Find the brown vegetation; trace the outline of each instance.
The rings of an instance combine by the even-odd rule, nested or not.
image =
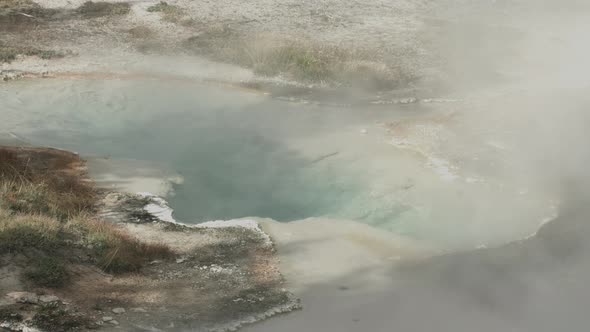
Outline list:
[[[19,55],[36,56],[42,59],[46,59],[61,58],[65,56],[65,53],[52,50],[49,50],[32,47],[20,46],[11,46],[4,43],[0,40],[0,63],[6,62],[8,63],[15,60]]]
[[[121,273],[139,270],[145,263],[151,260],[172,257],[173,253],[168,247],[156,244],[146,244],[130,236],[115,225],[98,220],[94,215],[99,194],[85,176],[83,162],[77,155],[59,150],[3,147],[0,151],[0,254],[37,252],[36,257],[43,256],[43,261],[32,261],[25,277],[39,286],[58,287],[65,285],[68,279],[67,265],[73,262],[68,253],[72,250],[81,250],[89,257],[88,261],[106,271],[117,273]]]
[[[186,40],[185,47],[198,54],[206,56],[215,60],[233,63],[253,69],[258,74],[270,76],[282,75],[294,80],[306,82],[320,82],[336,85],[358,86],[373,89],[391,89],[404,85],[414,79],[411,75],[401,69],[401,65],[394,63],[387,63],[368,52],[363,50],[344,49],[339,47],[313,43],[307,40],[286,39],[270,35],[262,35],[244,36],[226,26],[214,26],[201,33]]]
[[[66,310],[58,304],[48,304],[41,307],[32,319],[34,325],[46,331],[59,332],[78,331],[83,328],[96,329],[92,322],[84,315]]]
[[[144,39],[153,38],[156,34],[156,32],[150,28],[146,26],[141,25],[132,28],[127,31],[132,38],[140,39]]]
[[[124,2],[113,3],[107,2],[97,2],[87,1],[76,10],[84,17],[91,18],[118,15],[125,15],[129,13],[131,9],[131,7],[128,3]]]
[[[33,30],[43,26],[50,22],[64,21],[76,19],[91,19],[107,17],[116,17],[128,14],[131,10],[130,4],[123,2],[114,3],[101,1],[97,2],[87,1],[79,7],[74,9],[56,8],[45,8],[34,2],[29,0],[2,0],[0,3],[0,31],[8,31],[20,33],[27,30]]]
[[[155,5],[148,7],[147,10],[149,12],[157,12],[161,13],[162,20],[172,23],[179,23],[186,26],[189,26],[194,23],[192,19],[187,16],[186,11],[182,8],[178,6],[169,4],[166,2],[162,1]]]
[[[58,150],[42,149],[31,149],[1,148],[0,153],[0,193],[1,197],[0,206],[12,212],[47,215],[51,217],[57,217],[62,220],[70,216],[76,215],[82,212],[89,212],[93,210],[97,200],[97,194],[93,187],[85,178],[83,167],[83,162],[77,155]]]

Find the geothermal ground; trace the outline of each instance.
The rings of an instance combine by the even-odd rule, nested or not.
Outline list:
[[[112,192],[102,203],[102,218],[151,243],[157,238],[182,255],[175,259],[142,266],[139,274],[112,278],[94,274],[106,286],[93,289],[95,296],[103,291],[115,300],[144,303],[126,316],[115,313],[96,318],[104,328],[123,330],[192,330],[215,325],[235,328],[299,306],[295,298],[301,298],[302,310],[245,327],[249,331],[495,331],[581,331],[586,324],[588,261],[587,230],[587,105],[589,48],[585,44],[590,6],[582,1],[465,1],[461,0],[307,1],[118,1],[6,0],[0,3],[0,130],[1,144],[15,146],[49,146],[78,152],[88,163],[88,171],[96,186]],[[50,289],[25,289],[19,278],[21,259],[2,261],[1,292],[30,291],[10,296],[8,306],[30,306],[29,314],[44,307],[40,295],[55,295],[69,302],[65,293]],[[3,328],[23,330],[36,321],[24,314],[2,310]],[[192,228],[212,220],[237,220],[226,230]],[[76,300],[94,316],[112,307],[108,303],[92,309],[91,296]],[[201,264],[202,252],[220,259],[219,264]],[[4,222],[11,223],[23,216],[8,210]],[[149,308],[148,326],[141,325]],[[219,245],[195,248],[211,241]],[[170,226],[172,220],[189,226]]]

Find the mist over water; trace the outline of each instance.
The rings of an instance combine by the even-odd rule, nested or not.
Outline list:
[[[480,148],[470,152],[486,151],[485,158],[463,164],[466,168],[504,175],[514,183],[528,183],[531,189],[553,193],[558,207],[558,216],[543,226],[536,236],[495,248],[463,251],[397,267],[391,264],[391,269],[383,273],[378,269],[362,268],[308,287],[302,294],[309,306],[303,313],[247,329],[254,332],[318,330],[325,331],[491,331],[524,331],[528,332],[581,331],[588,328],[587,309],[590,297],[586,283],[590,275],[589,216],[588,148],[589,64],[590,47],[586,41],[589,29],[590,4],[586,1],[542,1],[512,0],[481,1],[444,0],[432,2],[435,8],[424,28],[424,39],[430,43],[427,51],[441,67],[441,84],[449,94],[467,99],[451,125],[456,136],[444,142],[450,150],[472,145]],[[386,285],[376,291],[360,290],[368,283],[354,284],[359,280],[365,280],[366,274],[385,275]],[[299,257],[288,252],[283,259],[296,267]],[[355,285],[350,292],[338,292],[335,285]],[[474,229],[494,232],[489,223],[477,225]],[[498,213],[505,209],[513,210],[502,204],[497,204]]]
[[[14,130],[36,143],[72,149],[86,154],[116,158],[166,162],[184,178],[184,184],[178,186],[170,200],[180,221],[193,222],[254,216],[268,217],[283,221],[289,221],[314,216],[337,215],[344,205],[351,204],[365,189],[357,175],[345,170],[334,172],[334,165],[320,163],[328,155],[306,156],[288,147],[285,141],[294,135],[302,135],[347,124],[359,116],[347,111],[326,109],[322,115],[316,114],[314,109],[301,110],[287,103],[269,102],[262,98],[234,91],[223,91],[198,85],[181,84],[170,90],[168,83],[126,82],[87,82],[72,84],[64,82],[52,82],[47,84],[39,84],[29,92],[12,99],[6,91],[6,106],[28,115],[39,114],[45,106],[57,111],[48,119],[29,127],[31,119],[24,120]],[[47,102],[31,102],[33,92]]]
[[[272,218],[260,222],[276,243],[282,272],[303,299],[304,311],[249,328],[253,332],[350,331],[484,332],[513,331],[587,331],[590,267],[589,225],[588,126],[590,122],[590,46],[587,42],[590,29],[590,3],[580,0],[442,0],[426,1],[432,9],[424,15],[419,44],[429,77],[413,86],[421,97],[441,97],[408,105],[382,100],[382,105],[354,103],[349,107],[283,101],[238,89],[186,82],[157,80],[58,80],[13,82],[0,87],[0,133],[10,132],[33,144],[71,149],[85,156],[156,162],[179,174],[183,180],[168,198],[179,220],[187,223],[246,217]],[[404,255],[418,247],[429,253],[449,253],[416,262]],[[347,104],[358,94],[350,93]]]
[[[21,82],[4,88],[3,96],[6,118],[13,132],[35,144],[71,149],[87,156],[142,160],[161,163],[182,177],[183,183],[175,185],[173,195],[168,197],[178,220],[190,223],[247,217],[263,217],[285,222],[317,217],[360,222],[437,247],[448,249],[466,248],[503,243],[528,236],[549,216],[555,213],[551,194],[537,191],[502,175],[481,173],[487,180],[473,180],[474,173],[467,168],[453,171],[452,178],[436,169],[447,165],[440,158],[429,161],[430,156],[397,149],[389,143],[390,138],[383,124],[393,121],[409,121],[415,117],[436,115],[435,109],[424,106],[344,108],[288,103],[234,90],[222,89],[184,82],[132,81],[81,81],[71,82],[55,80],[44,82]],[[448,154],[456,159],[470,156],[463,151],[474,147],[464,145]],[[38,120],[48,107],[53,110],[51,116]]]

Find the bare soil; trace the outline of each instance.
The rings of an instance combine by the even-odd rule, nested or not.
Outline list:
[[[0,11],[0,56],[2,79],[8,80],[25,76],[59,76],[64,74],[115,71],[120,73],[128,61],[152,55],[203,57],[213,61],[229,63],[250,71],[250,76],[236,76],[221,70],[213,80],[234,83],[248,81],[282,86],[351,87],[374,91],[398,89],[421,80],[423,63],[420,40],[416,36],[422,26],[420,16],[429,6],[417,1],[387,1],[376,4],[359,4],[354,1],[316,1],[312,2],[282,1],[245,2],[231,0],[195,3],[187,0],[156,1],[117,1],[86,3],[82,1],[40,0],[36,2],[25,0],[10,0]]]

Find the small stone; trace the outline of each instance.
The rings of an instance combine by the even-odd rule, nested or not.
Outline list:
[[[109,323],[115,325],[119,325],[119,322],[115,320],[111,320],[110,322],[109,320]]]
[[[102,321],[107,322],[112,321],[114,318],[110,316],[104,316],[103,318],[102,316]]]
[[[178,258],[180,259],[176,259],[176,263],[180,264],[186,261],[186,259],[184,258]]]
[[[146,313],[147,311],[146,309],[142,308],[132,308],[131,310],[132,312],[141,313]]]
[[[127,311],[123,308],[115,308],[111,310],[113,311],[112,312],[116,314],[122,314],[126,312]]]
[[[39,300],[39,298],[37,294],[28,292],[12,292],[5,295],[9,298],[19,303],[33,304],[37,304]]]
[[[57,296],[49,295],[43,295],[39,297],[39,301],[45,303],[50,303],[59,301],[59,299]]]

